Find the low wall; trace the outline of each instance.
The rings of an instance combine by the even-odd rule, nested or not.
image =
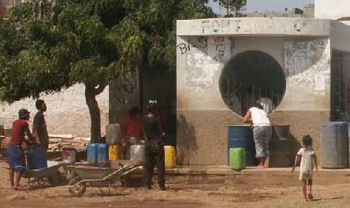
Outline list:
[[[229,110],[221,110],[217,111],[178,111],[177,118],[177,163],[180,165],[227,165],[227,126],[232,125],[241,124],[241,118]],[[275,111],[270,116],[272,124],[286,124],[290,125],[290,131],[292,155],[293,158],[300,147],[301,138],[305,135],[310,134],[314,139],[314,147],[318,156],[320,153],[319,148],[320,128],[320,124],[329,120],[329,111]]]

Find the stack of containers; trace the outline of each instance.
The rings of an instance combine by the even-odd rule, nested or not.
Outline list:
[[[120,147],[119,142],[120,144],[121,133],[120,124],[116,124],[110,124],[106,126],[106,141],[108,145],[108,152],[109,160],[114,161],[119,159],[120,157]]]

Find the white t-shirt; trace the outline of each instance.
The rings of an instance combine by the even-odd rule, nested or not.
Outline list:
[[[253,107],[248,110],[251,112],[251,117],[253,125],[254,126],[270,126],[271,124],[266,112],[263,110],[256,107]]]
[[[311,148],[302,148],[298,151],[297,155],[299,155],[301,156],[300,169],[300,177],[304,174],[308,175],[312,175],[313,173],[313,157],[315,154],[314,150]]]

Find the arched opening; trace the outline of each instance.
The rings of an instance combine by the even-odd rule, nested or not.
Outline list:
[[[283,98],[286,87],[286,79],[283,70],[277,61],[271,56],[266,53],[259,51],[247,51],[238,54],[229,60],[222,72],[220,79],[220,89],[221,95],[224,101],[228,106],[231,109],[239,115],[244,115],[251,105],[258,101],[263,104],[265,110],[269,113],[279,105]]]

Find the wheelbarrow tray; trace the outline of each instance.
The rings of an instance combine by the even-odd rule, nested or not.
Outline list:
[[[105,168],[90,166],[75,166],[72,165],[68,166],[69,169],[82,179],[100,179],[105,177],[118,170],[119,169],[109,168]]]
[[[56,174],[58,170],[61,166],[61,164],[58,164],[50,167],[38,169],[25,169],[22,176],[25,178],[29,178],[36,177],[36,178],[47,177]]]

